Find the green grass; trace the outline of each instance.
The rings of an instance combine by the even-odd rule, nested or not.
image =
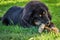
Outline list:
[[[29,39],[34,40],[60,40],[60,32],[59,34],[55,34],[52,32],[46,32],[46,31],[40,34],[39,32],[38,34],[38,28],[36,27],[26,28],[20,27],[22,26],[14,25],[6,26],[1,23],[1,20],[0,22],[0,40],[31,40]],[[60,29],[60,3],[59,2],[51,1],[52,2],[43,0],[41,1],[43,2],[47,5],[52,16],[52,21],[56,26],[57,27]],[[0,17],[2,17],[10,7],[17,5],[18,6],[24,7],[25,6],[27,2],[30,2],[28,1],[23,1],[19,0],[21,1],[9,1],[11,2],[7,1],[0,1]],[[58,0],[58,1],[59,1],[60,0]]]

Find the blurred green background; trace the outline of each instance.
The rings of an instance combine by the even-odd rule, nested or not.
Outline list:
[[[38,34],[38,28],[37,27],[25,28],[21,27],[17,25],[14,25],[6,26],[1,23],[1,20],[0,23],[0,40],[60,40],[60,32],[59,34],[55,34],[52,32],[48,32],[50,33],[46,32],[46,31],[40,34],[39,32]],[[52,21],[56,26],[56,27],[60,29],[60,0],[39,0],[42,2],[47,5],[52,16]],[[2,17],[10,7],[15,6],[19,6],[23,7],[30,1],[32,0],[0,0],[0,17]]]

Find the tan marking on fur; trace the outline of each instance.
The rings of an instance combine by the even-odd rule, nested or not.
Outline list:
[[[40,22],[33,22],[35,23],[33,24],[40,25]]]
[[[43,15],[40,14],[39,16],[41,17]]]
[[[45,12],[42,13],[45,14]]]

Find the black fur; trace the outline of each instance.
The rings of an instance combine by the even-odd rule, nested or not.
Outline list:
[[[32,1],[30,2],[23,8],[15,6],[11,7],[3,17],[2,19],[2,23],[3,23],[7,25],[14,24],[18,24],[24,26],[24,27],[29,26],[35,26],[34,22],[33,24],[34,20],[38,20],[42,22],[42,23],[48,23],[46,22],[51,20],[51,16],[46,5],[40,2],[36,1]],[[38,14],[41,14],[46,11],[47,13],[47,17],[48,15],[47,19],[45,16],[41,18],[39,16],[38,18]],[[37,15],[37,18],[36,16]],[[43,20],[44,21],[42,21],[42,20]]]
[[[37,20],[38,19],[41,17],[38,17],[39,14],[43,14],[43,12],[47,12],[47,17],[48,15],[47,19],[46,16],[42,17],[44,22],[42,23],[46,22],[45,23],[50,20],[51,22],[51,18],[52,19],[50,14],[49,11],[48,7],[44,4],[38,1],[32,1],[28,3],[25,7],[23,13],[24,11],[23,19],[27,20],[28,21],[29,21],[31,25],[33,23],[33,19],[35,19],[37,15]],[[42,19],[39,20],[42,21]],[[33,16],[34,16],[34,17],[33,18]],[[32,22],[30,22],[30,21],[31,21]]]
[[[10,8],[5,14],[2,19],[2,23],[9,25],[12,24],[17,24],[18,23],[18,19],[19,19],[21,15],[22,17],[23,8],[15,6],[14,6]]]

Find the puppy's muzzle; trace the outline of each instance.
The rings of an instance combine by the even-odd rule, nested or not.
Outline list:
[[[40,21],[35,21],[34,24],[38,26],[42,24],[41,23]]]
[[[47,21],[46,25],[50,25],[51,22],[49,21]]]

